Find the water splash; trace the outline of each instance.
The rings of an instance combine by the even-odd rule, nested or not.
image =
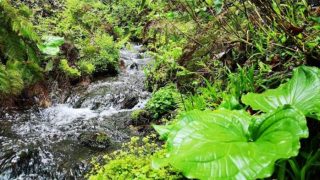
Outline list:
[[[109,136],[115,144],[128,140],[131,136],[137,133],[133,129],[129,128],[130,115],[133,110],[143,108],[150,95],[144,88],[144,78],[143,68],[151,59],[143,50],[143,46],[133,45],[132,49],[121,49],[121,59],[124,65],[120,74],[116,77],[110,77],[93,83],[84,89],[78,89],[68,98],[64,104],[56,104],[49,108],[45,109],[32,109],[11,114],[7,112],[0,120],[0,153],[0,179],[72,179],[82,177],[88,166],[87,160],[101,151],[87,147],[79,143],[79,135],[84,132],[103,132]]]

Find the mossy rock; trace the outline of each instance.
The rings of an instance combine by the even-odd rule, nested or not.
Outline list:
[[[150,122],[150,113],[148,111],[144,110],[137,110],[133,112],[132,111],[131,118],[131,124],[135,126],[139,126],[149,124]]]
[[[100,149],[104,149],[108,148],[111,144],[111,139],[106,133],[102,132],[84,132],[80,134],[78,138],[81,144],[82,144],[85,146],[92,148]]]

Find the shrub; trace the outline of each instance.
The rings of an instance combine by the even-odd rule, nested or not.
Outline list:
[[[78,52],[74,56],[65,58],[79,69],[85,74],[100,73],[115,73],[118,67],[119,49],[120,49],[114,39],[115,38],[109,34],[113,34],[112,26],[109,22],[108,15],[109,10],[108,6],[97,0],[80,1],[74,0],[67,0],[64,4],[65,7],[54,16],[45,18],[44,17],[40,23],[39,28],[43,28],[52,33],[64,37],[67,41],[69,43],[74,45]],[[47,33],[46,31],[41,33]],[[70,49],[66,49],[67,52]]]
[[[182,53],[181,44],[185,43],[184,42],[184,39],[180,39],[176,41],[169,41],[169,43],[165,44],[156,50],[156,53],[152,53],[155,59],[155,63],[145,69],[145,73],[147,77],[147,87],[150,89],[156,90],[162,87],[171,82],[173,82],[180,67],[176,61],[181,55]]]
[[[88,57],[84,57],[85,59],[89,57],[88,61],[93,63],[92,64],[96,67],[96,72],[111,72],[118,68],[119,53],[119,49],[117,48],[112,36],[111,36],[107,34],[99,33],[95,35],[93,44],[92,42],[91,45],[92,46],[96,48],[98,53],[88,54]]]
[[[12,95],[18,95],[22,90],[24,86],[23,79],[22,81],[22,76],[19,70],[15,68],[7,69],[6,68],[6,67],[0,64],[0,93],[7,95],[11,94]]]
[[[171,85],[168,85],[168,86],[161,88],[153,94],[151,99],[147,102],[146,106],[146,110],[149,111],[153,119],[158,119],[162,116],[177,108],[178,104],[178,98],[179,96],[175,86]]]

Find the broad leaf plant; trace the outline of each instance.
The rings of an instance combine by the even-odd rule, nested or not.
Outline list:
[[[177,121],[173,124],[165,126],[154,126],[162,138],[166,139],[167,143],[167,154],[165,159],[153,159],[153,165],[155,168],[169,164],[184,174],[187,178],[202,179],[254,179],[270,177],[274,170],[274,165],[277,160],[290,158],[298,155],[300,147],[300,138],[308,138],[308,130],[306,116],[315,118],[319,117],[320,99],[320,73],[318,68],[302,66],[295,69],[291,80],[274,90],[268,90],[261,94],[250,93],[242,97],[243,103],[250,106],[253,110],[258,110],[265,113],[255,115],[251,115],[244,110],[240,111],[222,109],[213,111],[201,111],[195,110],[187,112]]]

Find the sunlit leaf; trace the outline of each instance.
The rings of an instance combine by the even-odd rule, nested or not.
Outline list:
[[[46,36],[43,38],[44,42],[43,44],[39,45],[38,46],[41,52],[47,55],[55,56],[56,55],[60,52],[60,46],[64,43],[64,39],[63,37],[51,36]]]
[[[206,3],[210,6],[214,5],[213,4],[213,0],[205,0]]]
[[[49,63],[47,63],[45,68],[45,72],[48,72],[52,70],[53,68],[53,62],[51,59],[50,61],[47,62]]]
[[[314,117],[315,114],[318,118],[320,114],[320,73],[319,68],[302,66],[294,70],[293,76],[291,80],[276,89],[268,90],[261,94],[250,93],[242,97],[242,102],[246,104],[251,106],[255,110],[260,110],[264,112],[269,112],[274,110],[284,105],[289,104],[294,106],[298,109],[302,111],[306,116]]]
[[[276,2],[273,0],[272,3],[272,7],[275,12],[279,15],[281,15],[281,11],[278,6],[277,2]]]
[[[221,13],[222,10],[224,5],[224,0],[214,0],[214,6],[217,14]]]

